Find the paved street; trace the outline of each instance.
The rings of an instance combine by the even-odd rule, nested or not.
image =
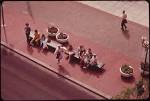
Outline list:
[[[145,51],[141,45],[141,36],[149,37],[149,27],[139,24],[129,20],[127,25],[128,27],[128,31],[123,32],[120,27],[121,18],[113,15],[104,11],[96,9],[75,1],[50,1],[52,2],[44,1],[31,1],[28,3],[24,1],[16,1],[12,2],[8,1],[4,3],[4,14],[6,27],[6,35],[2,27],[1,34],[1,41],[6,42],[11,47],[19,50],[26,54],[30,55],[30,56],[39,60],[49,65],[60,72],[60,74],[69,76],[82,83],[89,86],[89,88],[93,88],[99,91],[104,93],[105,95],[114,96],[124,89],[126,88],[133,87],[137,81],[141,78],[140,71],[139,69],[141,61],[143,61],[145,57]],[[84,70],[77,64],[71,64],[65,59],[66,55],[64,57],[61,63],[62,67],[61,68],[57,65],[57,61],[55,55],[51,52],[44,53],[38,48],[34,48],[36,47],[31,48],[27,47],[26,41],[26,37],[24,33],[24,25],[27,21],[30,23],[32,30],[38,29],[40,33],[47,35],[46,30],[48,24],[52,23],[58,26],[60,30],[66,32],[69,36],[69,42],[75,50],[80,44],[84,45],[86,49],[91,48],[93,52],[97,55],[99,61],[105,63],[104,69],[100,72],[95,72]],[[122,64],[127,64],[131,65],[134,69],[134,77],[130,80],[123,80],[120,75],[119,69]]]
[[[1,52],[1,96],[3,99],[4,100],[60,100],[79,99],[104,99],[101,97],[96,95],[77,85],[70,82],[71,81],[66,80],[58,75],[53,73],[34,63],[14,53],[11,53],[9,50],[9,54],[5,55],[4,50],[2,51]]]

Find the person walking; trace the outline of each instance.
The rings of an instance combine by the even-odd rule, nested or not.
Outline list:
[[[127,18],[126,20],[127,16],[127,13],[126,15],[125,10],[123,10],[122,20],[121,24],[121,28],[123,31],[127,29],[126,22],[127,24]]]
[[[30,45],[30,39],[29,34],[30,36],[31,28],[29,27],[29,23],[26,23],[25,26],[24,30],[25,30],[26,37],[28,45],[29,43]]]
[[[56,56],[57,61],[58,60],[57,64],[59,64],[63,57],[63,52],[64,52],[62,48],[60,47],[62,46],[58,46],[58,47],[55,52]]]

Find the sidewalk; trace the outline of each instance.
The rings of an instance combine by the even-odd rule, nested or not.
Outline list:
[[[124,10],[125,10],[128,16],[128,20],[138,23],[147,27],[149,27],[149,5],[147,1],[77,1],[79,2],[89,6],[93,7],[97,9],[99,9],[114,15],[121,17],[123,9]]]
[[[129,29],[129,33],[123,33],[120,29],[120,23],[121,19],[120,18],[107,13],[76,2],[54,1],[50,2],[46,1],[34,1],[30,2],[31,4],[31,8],[33,13],[35,24],[33,20],[27,12],[26,2],[13,1],[13,2],[9,1],[4,3],[5,20],[6,26],[7,24],[6,31],[8,43],[12,45],[11,46],[20,50],[34,57],[58,70],[62,75],[67,75],[79,81],[108,95],[113,96],[117,94],[126,87],[130,87],[134,86],[135,82],[140,79],[140,70],[139,72],[140,61],[143,60],[144,56],[141,56],[142,50],[140,39],[141,35],[148,37],[148,28],[144,26],[129,21],[128,25]],[[82,44],[87,48],[91,48],[97,55],[100,61],[106,64],[104,67],[104,71],[100,73],[95,73],[88,71],[83,70],[76,64],[69,64],[67,60],[63,59],[62,64],[61,62],[62,67],[58,67],[54,54],[50,52],[46,53],[41,52],[39,49],[35,48],[31,49],[27,47],[25,34],[24,33],[24,23],[29,22],[33,30],[36,28],[42,33],[45,33],[48,23],[53,23],[57,24],[60,28],[60,30],[64,30],[66,32],[70,35],[69,43],[75,48]],[[120,66],[125,63],[130,64],[134,69],[134,78],[129,81],[125,81],[121,79],[119,70]],[[4,32],[2,29],[1,34],[1,40],[5,42]]]

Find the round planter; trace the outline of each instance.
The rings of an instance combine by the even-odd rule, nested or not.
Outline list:
[[[48,35],[51,36],[55,36],[59,33],[59,29],[57,28],[58,31],[56,33],[48,32],[48,28],[47,31]]]
[[[68,42],[69,37],[70,36],[65,33],[63,33],[67,35],[67,38],[63,39],[59,39],[58,37],[60,34],[59,32],[56,36],[56,40],[61,43],[64,43]]]
[[[133,73],[127,74],[129,73],[124,73],[121,69],[123,67],[120,67],[120,69],[121,76],[125,77],[129,77],[133,76]],[[133,67],[129,66],[129,67],[133,69]]]

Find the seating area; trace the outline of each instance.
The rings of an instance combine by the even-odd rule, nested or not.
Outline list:
[[[32,43],[30,42],[32,46],[35,46],[43,48],[44,51],[46,48],[50,51],[51,51],[51,49],[54,54],[55,52],[59,45],[60,46],[64,48],[62,49],[64,49],[64,53],[69,57],[69,62],[72,61],[76,62],[77,63],[84,69],[89,68],[87,69],[96,70],[101,69],[105,64],[97,60],[97,57],[95,53],[94,54],[90,48],[86,49],[85,49],[83,45],[81,45],[76,49],[74,51],[72,45],[69,45],[69,48],[64,47],[63,43],[64,43],[68,42],[69,36],[68,34],[67,36],[67,34],[63,32],[58,32],[61,31],[57,28],[53,26],[52,27],[48,27],[47,33],[48,32],[47,38],[44,34],[40,35],[40,34],[37,30],[33,31],[31,31],[29,36],[32,42]],[[39,38],[40,37],[36,38],[36,39],[34,38],[38,36],[37,35],[41,37]],[[54,37],[56,38],[52,40],[52,37]]]
[[[87,68],[93,70],[97,70],[102,68],[105,64],[97,60],[96,54],[95,53],[91,53],[91,57],[88,57],[89,53],[88,55],[88,49],[87,51],[83,50],[83,53],[81,53],[82,51],[81,47],[80,49],[69,51],[64,52],[69,56],[69,60],[70,62],[73,61],[79,64],[80,64],[80,65],[83,69]]]
[[[51,42],[47,43],[47,45],[49,49],[52,48],[54,49],[54,52],[58,46],[62,46],[63,45],[55,41],[51,40]]]

